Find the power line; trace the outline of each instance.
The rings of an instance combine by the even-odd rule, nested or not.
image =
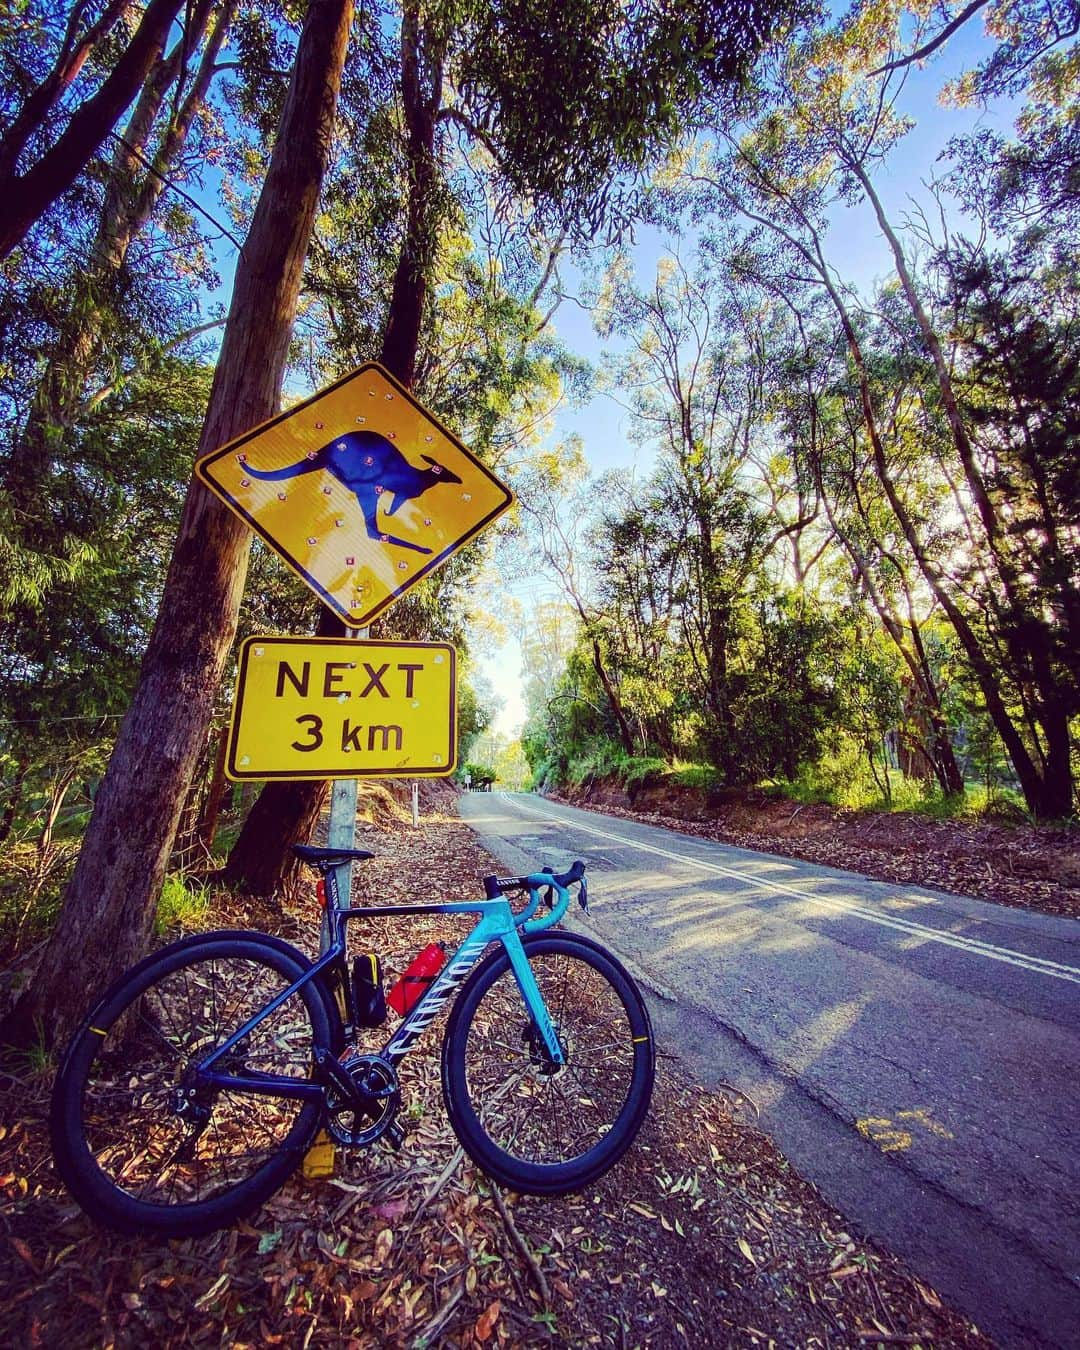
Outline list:
[[[243,256],[244,246],[229,229],[208,211],[193,197],[177,184],[155,167],[144,155],[117,132],[110,131],[110,135],[144,166],[148,172],[187,201],[191,206],[220,231],[222,235],[230,240]]]

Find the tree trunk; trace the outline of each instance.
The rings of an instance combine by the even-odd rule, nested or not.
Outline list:
[[[925,721],[929,748],[924,750],[937,781],[945,795],[963,795],[964,782],[952,745],[942,709],[939,690],[920,635],[907,578],[898,559],[890,558],[908,596],[908,630],[911,635],[911,645],[905,639],[904,625],[887,603],[878,586],[868,560],[855,540],[837,517],[822,480],[820,463],[815,456],[812,468],[818,490],[831,530],[852,561],[878,617],[908,669],[914,696],[913,701],[919,720]],[[902,771],[907,772],[902,762]]]
[[[197,827],[197,835],[198,841],[209,855],[211,851],[216,837],[218,820],[227,788],[227,782],[224,771],[228,740],[228,727],[223,727],[218,734],[210,785]]]
[[[620,741],[626,754],[632,757],[635,751],[633,736],[616,690],[606,669],[599,640],[594,635],[591,639],[592,657],[594,670],[602,686],[618,728]]]
[[[74,183],[135,96],[160,53],[180,6],[180,0],[151,0],[132,39],[97,92],[78,107],[57,142],[21,177],[11,171],[0,179],[0,257],[4,258],[20,243],[37,219]]]
[[[423,68],[417,7],[410,2],[403,13],[401,45],[401,85],[406,124],[409,183],[405,236],[396,269],[391,299],[379,360],[407,388],[412,388],[427,289],[435,251],[437,224],[433,191],[437,180],[434,146],[436,119],[442,96],[442,61],[423,47],[429,63]],[[223,870],[225,883],[252,894],[267,895],[279,890],[298,866],[290,850],[295,843],[307,840],[317,825],[327,792],[326,782],[268,782],[245,822]],[[346,626],[322,605],[315,629],[317,636],[342,636]]]
[[[105,38],[131,4],[131,0],[110,0],[99,19],[88,28],[81,38],[76,39],[76,29],[87,8],[86,0],[72,7],[60,52],[49,74],[30,92],[0,140],[0,180],[14,174],[19,158],[32,135],[41,128],[48,114],[63,93],[77,77],[94,48]]]
[[[1009,712],[999,688],[998,672],[961,608],[955,601],[941,573],[929,555],[892,478],[875,411],[870,382],[858,334],[844,300],[833,281],[820,247],[820,239],[814,234],[814,251],[766,220],[747,212],[751,219],[756,219],[783,236],[816,271],[839,319],[859,390],[862,416],[876,472],[897,523],[921,573],[957,635],[984,698],[988,712],[1016,772],[1029,809],[1036,814],[1045,814],[1045,785],[1043,777]]]
[[[997,634],[1008,652],[1019,686],[1029,677],[1039,691],[1031,709],[1044,737],[1048,757],[1056,735],[1042,715],[1042,709],[1054,709],[1061,700],[1061,688],[1049,655],[1050,637],[1041,611],[1042,601],[1024,584],[1011,551],[1005,520],[996,506],[981,471],[955,393],[952,377],[941,343],[917,289],[900,242],[887,217],[881,201],[857,155],[844,156],[866,193],[882,232],[891,249],[902,288],[932,360],[947,424],[984,532],[986,548],[994,562],[1008,609],[1013,616],[1022,616],[1022,622],[1008,621]],[[1072,791],[1071,781],[1066,791],[1052,784],[1047,774],[1035,791],[1045,804],[1040,813],[1025,786],[1029,808],[1038,813],[1064,816],[1071,813]],[[1055,781],[1059,775],[1060,751],[1055,757]]]
[[[408,196],[405,235],[396,271],[380,360],[408,388],[412,387],[428,281],[431,274],[436,246],[433,192],[438,174],[434,150],[435,123],[442,92],[442,63],[436,58],[426,72],[422,67],[419,19],[416,4],[408,3],[403,11],[401,45],[401,82],[403,106],[407,128],[407,159],[410,187]],[[430,88],[424,90],[425,77]]]
[[[37,843],[38,859],[43,859],[51,846],[55,826],[68,792],[75,779],[77,770],[74,766],[64,770],[59,779],[53,784],[44,816],[43,824]]]
[[[929,556],[893,481],[878,430],[863,354],[853,325],[838,295],[833,294],[834,304],[838,304],[849,352],[857,373],[863,413],[876,471],[894,515],[924,577],[951,623],[963,647],[986,702],[987,710],[1017,772],[1029,809],[1039,815],[1043,795],[1042,776],[1009,713],[999,689],[997,673],[963,612],[954,600]]]
[[[270,782],[265,786],[249,812],[222,872],[222,881],[253,895],[270,896],[280,889],[296,865],[289,850],[292,844],[310,838],[317,825],[327,797],[328,782]]]
[[[194,479],[188,494],[158,616],[133,700],[124,721],[61,913],[34,982],[1,1030],[7,1039],[24,1038],[39,1022],[49,1040],[65,1033],[97,987],[146,951],[154,910],[176,830],[176,816],[205,741],[221,672],[234,635],[250,540],[246,526]],[[199,449],[205,453],[271,416],[278,406],[304,263],[329,152],[352,12],[352,0],[311,0],[270,165],[237,270],[229,314]]]

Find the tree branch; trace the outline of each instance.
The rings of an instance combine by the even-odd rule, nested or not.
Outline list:
[[[971,2],[932,38],[907,56],[899,57],[869,72],[869,76],[875,76],[908,66],[930,55],[946,42],[948,38],[970,18],[988,3],[988,0],[971,0]]]
[[[435,122],[453,122],[461,127],[471,137],[483,145],[498,165],[499,156],[495,145],[491,137],[480,127],[457,108],[446,106],[438,110],[435,118]]]

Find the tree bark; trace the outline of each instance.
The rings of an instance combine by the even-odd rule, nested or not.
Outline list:
[[[246,526],[194,479],[188,494],[158,616],[134,696],[120,733],[58,922],[31,987],[2,1028],[3,1039],[25,1039],[38,1026],[50,1041],[67,1031],[94,989],[140,956],[149,942],[155,907],[175,833],[177,814],[206,738],[215,693],[234,634],[251,539]],[[352,0],[310,0],[272,158],[237,270],[231,305],[199,449],[205,453],[272,415],[278,407],[302,275],[330,145],[352,13]]]
[[[71,187],[135,96],[160,53],[180,6],[180,0],[150,0],[138,29],[100,89],[75,111],[60,138],[26,173],[18,177],[12,169],[0,181],[0,260],[5,257],[20,243],[34,223],[62,193]]]
[[[407,389],[413,385],[427,289],[437,243],[434,192],[438,179],[434,145],[436,121],[442,95],[442,66],[440,54],[425,50],[417,7],[410,2],[403,13],[401,45],[401,88],[406,125],[409,184],[405,234],[395,273],[392,295],[379,360]],[[223,881],[250,894],[267,895],[279,890],[297,867],[291,845],[309,839],[317,825],[327,794],[327,783],[278,781],[267,783],[244,823],[223,871]],[[322,605],[315,628],[317,636],[341,636],[347,631],[343,622]]]
[[[442,66],[438,56],[424,69],[418,11],[415,4],[406,4],[402,21],[401,54],[401,82],[404,114],[407,128],[407,161],[410,178],[405,235],[396,271],[380,360],[408,388],[412,387],[427,287],[433,264],[436,245],[433,216],[433,196],[437,175],[434,146],[435,123],[442,95]]]

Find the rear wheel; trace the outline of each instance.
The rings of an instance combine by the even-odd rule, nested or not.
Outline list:
[[[566,1058],[562,1066],[552,1061],[530,1016],[504,950],[489,956],[467,981],[451,1012],[443,1048],[443,1084],[448,1114],[463,1146],[473,1160],[498,1182],[515,1190],[536,1194],[561,1194],[590,1185],[620,1158],[633,1141],[648,1109],[654,1077],[654,1052],[648,1013],[635,983],[617,960],[596,944],[577,935],[560,933],[526,938],[523,945]]]
[[[244,1091],[244,1074],[267,1074],[295,1079],[310,1079],[316,1050],[330,1045],[329,1023],[321,995],[309,982],[249,1031],[214,1068],[237,1081],[224,1088],[202,1087],[195,1074],[196,1065],[303,975],[309,964],[299,952],[256,933],[188,938],[152,955],[119,979],[93,1010],[70,1044],[54,1086],[50,1126],[55,1163],[69,1190],[93,1218],[113,1228],[175,1236],[203,1233],[232,1222],[274,1193],[297,1166],[319,1123],[322,1103]]]

